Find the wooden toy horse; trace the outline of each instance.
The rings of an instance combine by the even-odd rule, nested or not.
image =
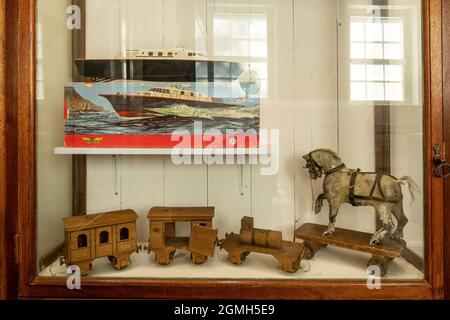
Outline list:
[[[329,223],[328,230],[323,234],[326,236],[332,236],[335,232],[335,222],[340,208],[343,203],[349,203],[354,206],[370,206],[374,207],[378,218],[382,221],[382,227],[374,233],[370,241],[370,245],[380,245],[382,240],[386,234],[390,235],[391,239],[398,240],[403,237],[403,230],[408,221],[403,209],[403,197],[401,185],[406,184],[408,187],[412,197],[414,200],[414,194],[417,190],[417,186],[411,178],[406,176],[399,179],[388,174],[372,172],[362,172],[359,170],[348,169],[337,154],[330,150],[322,149],[318,149],[302,157],[306,160],[306,168],[308,168],[311,179],[316,179],[325,174],[323,185],[323,193],[319,195],[315,202],[315,211],[317,215],[320,212],[323,205],[323,200],[327,200],[330,208],[329,215]],[[396,220],[394,223],[393,216]]]

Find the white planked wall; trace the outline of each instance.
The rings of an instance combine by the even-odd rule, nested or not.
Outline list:
[[[154,206],[216,206],[215,226],[220,229],[220,236],[227,232],[238,232],[242,215],[253,215],[257,226],[282,230],[286,239],[292,239],[295,226],[308,222],[327,223],[328,215],[326,206],[320,215],[313,214],[310,182],[301,156],[316,148],[326,147],[339,151],[344,161],[350,166],[372,171],[374,165],[373,142],[373,107],[347,104],[342,97],[341,71],[338,65],[343,65],[345,50],[339,44],[346,36],[345,31],[337,26],[337,12],[345,9],[345,1],[333,0],[251,0],[252,5],[259,10],[266,10],[270,20],[268,32],[270,39],[269,52],[269,98],[262,101],[261,114],[262,128],[280,129],[280,171],[274,176],[261,176],[259,165],[191,165],[175,166],[167,156],[88,156],[88,211],[92,213],[115,209],[132,208],[139,213],[139,239],[145,242],[148,236],[147,210]],[[178,45],[203,52],[211,49],[211,19],[217,10],[243,10],[244,2],[236,0],[87,0],[87,58],[109,58],[117,55],[121,49],[158,48],[163,46],[170,48]],[[409,121],[396,109],[393,114],[394,140],[393,164],[395,174],[417,176],[416,181],[421,182],[421,161],[410,154],[421,154],[421,124],[420,113],[416,113]],[[373,232],[375,219],[371,209],[344,206],[338,219],[338,226]],[[405,202],[406,211],[413,215],[417,231],[407,233],[407,240],[421,244],[422,224],[420,202],[412,208]],[[322,190],[319,181],[313,184],[316,195]],[[403,112],[409,114],[408,108]]]

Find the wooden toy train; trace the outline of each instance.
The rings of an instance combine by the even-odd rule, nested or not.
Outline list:
[[[206,261],[208,256],[213,256],[215,247],[217,240],[217,230],[212,229],[212,220],[214,216],[214,207],[179,208],[161,207],[151,208],[148,214],[149,224],[150,228],[149,233],[149,244],[147,248],[148,252],[154,251],[156,262],[163,265],[170,264],[177,249],[182,249],[187,248],[191,253],[191,261],[195,264],[202,264]],[[191,230],[190,237],[176,237],[176,222],[190,222],[191,226]]]
[[[280,231],[254,228],[254,220],[251,216],[242,218],[240,234],[226,234],[225,239],[218,241],[218,230],[213,228],[214,207],[175,208],[171,207],[154,207],[148,212],[149,228],[149,243],[145,248],[149,254],[153,251],[157,264],[166,265],[172,263],[176,250],[187,249],[191,254],[191,261],[195,264],[204,264],[208,258],[213,256],[216,245],[228,252],[228,260],[235,264],[243,264],[247,256],[253,252],[273,256],[278,262],[278,267],[283,271],[292,273],[298,271],[302,258],[311,259],[320,248],[330,245],[373,254],[368,263],[369,267],[374,265],[380,267],[382,277],[387,273],[389,264],[394,258],[399,257],[406,246],[404,242],[385,241],[384,245],[376,247],[367,245],[370,234],[340,229],[335,237],[327,237],[322,234],[326,227],[307,223],[296,230],[295,237],[304,242],[284,241]],[[78,265],[83,276],[92,272],[92,261],[101,257],[108,257],[113,267],[119,270],[126,268],[131,262],[130,257],[133,252],[138,252],[142,246],[137,247],[136,224],[138,216],[133,210],[123,210],[89,215],[64,218],[65,242],[63,262],[67,265]],[[190,222],[190,236],[176,236],[176,222]]]
[[[253,228],[253,218],[246,217],[242,219],[241,235],[230,234],[223,240],[219,242],[217,236],[219,230],[213,229],[214,207],[153,207],[147,215],[149,222],[149,245],[143,248],[149,253],[154,252],[155,260],[158,264],[167,265],[171,263],[177,249],[187,249],[191,254],[191,261],[195,264],[202,264],[206,262],[208,257],[213,257],[216,244],[229,252],[229,260],[236,264],[242,264],[249,252],[255,252],[273,255],[279,262],[280,269],[289,272],[294,272],[298,270],[301,257],[302,244],[293,242],[283,241],[281,232],[276,231]],[[138,252],[141,247],[137,247],[136,226],[137,214],[132,210],[123,210],[110,212],[65,218],[64,222],[66,237],[63,262],[69,265],[79,265],[82,275],[88,275],[92,270],[92,260],[103,257],[108,257],[113,267],[119,270],[126,268],[131,262],[130,257],[133,252]],[[185,237],[176,236],[176,222],[190,222],[190,235]]]
[[[235,264],[243,264],[247,256],[252,252],[271,255],[278,260],[278,266],[282,271],[293,273],[299,269],[303,251],[303,244],[289,241],[283,241],[281,232],[277,231],[254,228],[254,219],[251,217],[244,217],[241,221],[241,227],[240,234],[227,234],[225,239],[220,242],[220,247],[228,252],[228,260]]]

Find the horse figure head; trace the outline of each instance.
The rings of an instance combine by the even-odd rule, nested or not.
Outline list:
[[[324,174],[328,174],[337,171],[345,166],[338,155],[333,151],[326,149],[317,149],[303,156],[306,162],[306,168],[308,168],[311,179],[316,179],[320,178]]]

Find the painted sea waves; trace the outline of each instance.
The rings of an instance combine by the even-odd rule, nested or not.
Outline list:
[[[210,131],[219,131],[225,134],[226,130],[235,130],[241,132],[259,132],[260,124],[260,101],[258,97],[245,95],[238,83],[233,82],[215,83],[166,83],[142,81],[116,80],[117,81],[84,83],[75,82],[67,84],[65,88],[65,143],[67,147],[170,147],[174,145],[169,139],[172,133],[181,131],[195,134],[194,123],[201,122],[203,132]]]

